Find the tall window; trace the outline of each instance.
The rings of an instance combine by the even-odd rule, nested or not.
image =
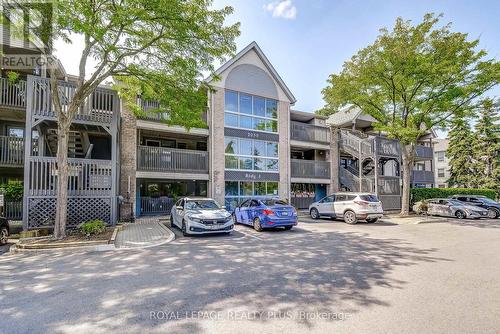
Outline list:
[[[232,91],[225,91],[225,126],[239,128],[263,131],[277,133],[277,101],[275,100],[246,94]]]
[[[244,170],[263,171],[278,172],[278,143],[265,141],[230,137],[225,137],[225,168],[235,170]]]
[[[439,168],[438,171],[438,177],[445,177],[445,169],[443,168]]]
[[[252,197],[273,197],[278,196],[278,182],[264,182],[242,181],[225,181],[225,204],[227,209],[231,211],[240,203],[246,199]]]

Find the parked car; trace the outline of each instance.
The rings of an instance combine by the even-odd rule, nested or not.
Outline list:
[[[7,219],[3,217],[0,217],[0,245],[4,245],[7,243],[9,234],[9,224]]]
[[[475,218],[475,219],[488,217],[488,210],[479,207],[468,205],[457,200],[449,198],[437,198],[431,199],[425,201],[427,205],[422,205],[422,201],[415,203],[413,208],[417,213],[421,207],[425,207],[427,215],[433,215],[449,217],[455,217],[459,219],[470,218]]]
[[[488,218],[494,219],[500,217],[500,203],[492,200],[484,196],[476,195],[454,195],[449,198],[457,200],[464,203],[468,205],[479,207],[488,210]]]
[[[220,206],[216,201],[210,198],[201,198],[185,197],[178,200],[171,211],[171,224],[180,228],[185,236],[197,234],[228,233],[228,234],[233,230],[234,224],[230,213],[226,210],[224,206]]]
[[[233,218],[234,222],[253,226],[255,230],[260,232],[265,228],[283,227],[287,231],[297,224],[297,212],[293,206],[282,200],[269,198],[271,199],[248,199],[236,207],[233,214]]]
[[[360,220],[364,220],[369,223],[373,223],[383,216],[383,210],[382,205],[376,195],[371,193],[335,193],[309,205],[309,210],[311,218],[318,219],[323,216],[334,218],[343,218],[344,221],[349,224],[356,224]]]

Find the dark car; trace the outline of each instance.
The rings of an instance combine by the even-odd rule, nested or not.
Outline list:
[[[500,203],[492,200],[484,196],[476,195],[454,195],[449,197],[462,202],[468,205],[477,206],[488,210],[488,218],[500,218]]]
[[[9,234],[9,226],[8,222],[6,218],[0,217],[0,245],[5,245],[7,242]]]

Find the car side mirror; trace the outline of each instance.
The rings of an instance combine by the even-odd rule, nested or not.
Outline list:
[[[183,208],[182,206],[176,206],[176,207],[177,210],[181,210],[182,212]]]

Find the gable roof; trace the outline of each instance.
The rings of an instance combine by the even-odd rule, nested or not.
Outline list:
[[[361,118],[366,121],[371,122],[376,122],[376,119],[369,115],[362,113],[361,109],[354,106],[348,106],[329,116],[328,120],[326,122],[331,125],[336,126],[343,126],[352,124],[356,119]]]
[[[296,99],[272,65],[258,45],[254,40],[247,46],[239,52],[232,58],[220,67],[215,71],[215,75],[219,75],[240,59],[246,54],[253,49],[271,74],[274,80],[278,83],[280,87],[284,92],[292,104],[296,103]],[[207,82],[211,82],[215,77],[211,76],[204,80]]]

